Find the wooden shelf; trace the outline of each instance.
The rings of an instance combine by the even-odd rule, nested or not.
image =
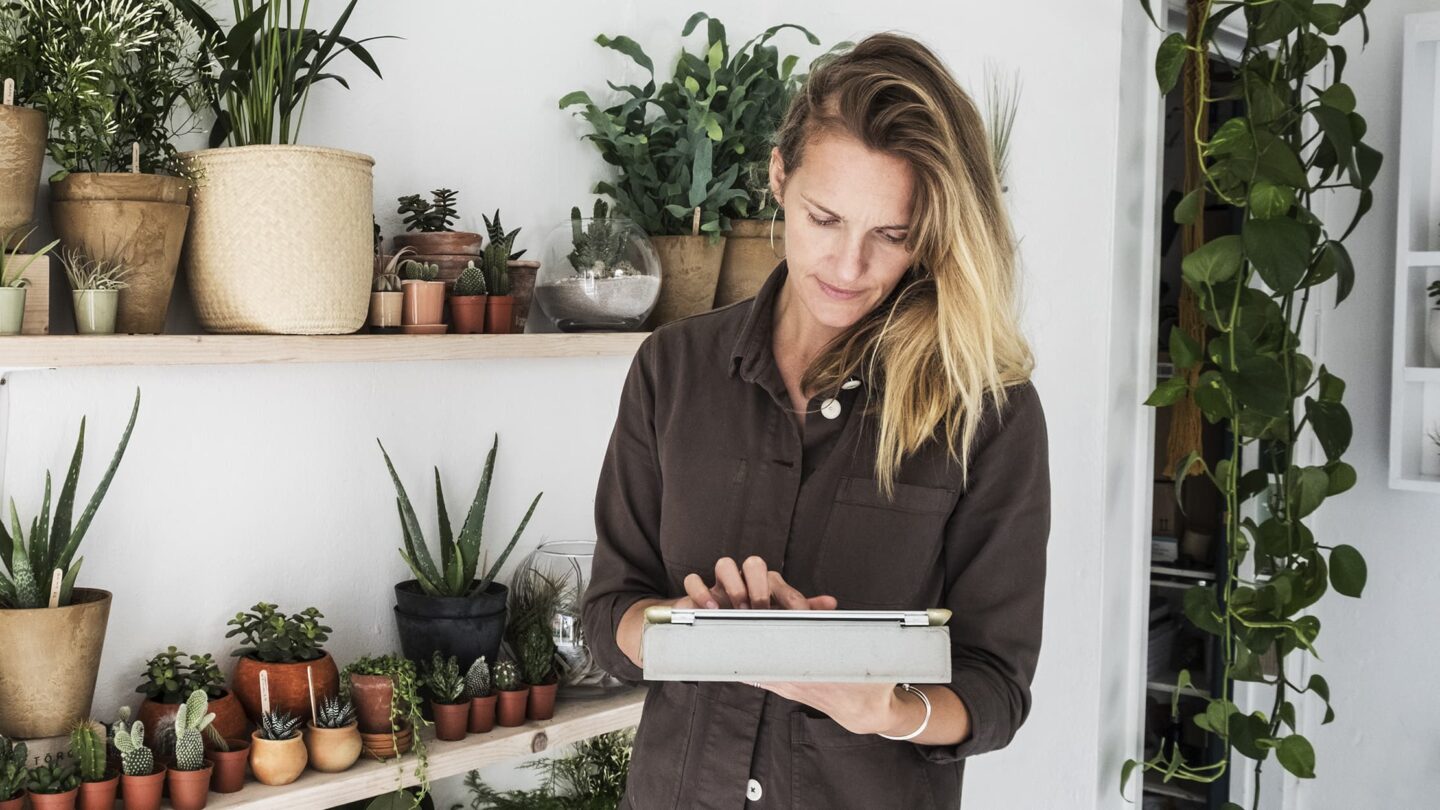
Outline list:
[[[649,332],[481,335],[354,335],[332,336],[212,335],[0,336],[0,369],[112,366],[216,365],[243,364],[397,362],[555,357],[619,356],[632,355]]]
[[[641,688],[602,698],[559,700],[553,720],[529,723],[517,728],[495,728],[491,733],[471,735],[457,742],[437,742],[431,729],[424,730],[428,751],[430,781],[466,773],[470,770],[520,758],[613,731],[633,727],[639,722],[645,690]],[[415,785],[415,756],[411,753],[398,762],[363,759],[346,772],[330,774],[307,770],[294,784],[272,788],[250,780],[239,793],[210,795],[207,808],[261,807],[300,810],[307,808],[322,809],[383,794]]]

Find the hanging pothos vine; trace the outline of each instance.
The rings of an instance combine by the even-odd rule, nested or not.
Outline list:
[[[1170,93],[1183,75],[1198,80],[1187,94],[1195,154],[1203,179],[1178,202],[1173,219],[1182,226],[1194,223],[1208,207],[1239,209],[1244,219],[1239,235],[1219,235],[1183,258],[1182,277],[1206,324],[1199,341],[1177,327],[1168,338],[1175,374],[1158,385],[1145,404],[1165,408],[1188,397],[1208,422],[1225,424],[1231,440],[1224,457],[1211,467],[1193,451],[1175,469],[1177,499],[1188,474],[1207,475],[1223,496],[1228,575],[1216,586],[1195,586],[1184,594],[1184,614],[1197,628],[1220,639],[1221,690],[1192,721],[1224,742],[1216,762],[1188,762],[1177,745],[1165,745],[1147,761],[1128,760],[1120,773],[1122,794],[1135,769],[1198,783],[1214,782],[1226,773],[1233,750],[1253,760],[1255,807],[1259,804],[1260,771],[1273,749],[1281,766],[1299,778],[1315,777],[1314,747],[1296,729],[1296,695],[1309,693],[1325,702],[1324,724],[1333,720],[1327,681],[1317,673],[1299,685],[1286,670],[1287,658],[1298,650],[1315,656],[1320,621],[1304,612],[1330,589],[1358,598],[1367,579],[1364,558],[1350,545],[1321,543],[1303,523],[1323,502],[1353,487],[1357,474],[1341,457],[1351,440],[1351,420],[1342,402],[1344,382],[1300,351],[1299,336],[1313,291],[1334,278],[1337,306],[1354,288],[1354,269],[1343,243],[1369,209],[1382,155],[1361,140],[1367,131],[1353,92],[1342,80],[1347,53],[1329,40],[1358,17],[1368,43],[1367,0],[1320,4],[1311,0],[1192,0],[1188,34],[1170,33],[1159,48],[1154,67],[1162,93]],[[1359,190],[1357,209],[1343,234],[1336,239],[1310,208],[1316,194],[1335,189]],[[1269,711],[1244,712],[1231,700],[1230,679],[1259,683],[1274,688]],[[1247,38],[1238,59],[1227,59],[1212,43],[1221,22],[1243,13]],[[1219,123],[1207,140],[1204,110],[1221,99],[1241,102],[1242,113]],[[1209,59],[1225,61],[1235,80],[1223,95],[1211,97]],[[1307,427],[1324,454],[1324,464],[1304,467],[1296,456]],[[1172,719],[1180,719],[1180,693],[1192,684],[1189,671],[1181,671],[1171,705]],[[1242,448],[1258,442],[1260,468],[1241,472]],[[1258,497],[1260,518],[1241,517],[1242,506]],[[1256,576],[1242,578],[1242,564],[1253,549]],[[1332,82],[1321,87],[1318,69],[1328,61]],[[1149,0],[1139,0],[1154,22]]]

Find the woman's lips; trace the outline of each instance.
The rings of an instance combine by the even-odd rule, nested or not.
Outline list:
[[[823,291],[829,296],[837,300],[851,300],[862,293],[858,290],[853,291],[841,289],[828,284],[817,278],[815,279]]]

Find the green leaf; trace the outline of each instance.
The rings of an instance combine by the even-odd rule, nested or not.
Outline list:
[[[1307,684],[1305,691],[1312,692],[1320,697],[1325,704],[1326,710],[1322,720],[1322,725],[1332,722],[1335,716],[1330,700],[1330,692],[1326,679],[1318,674],[1312,674]]]
[[[612,38],[602,34],[596,37],[596,42],[602,46],[616,50],[628,56],[634,61],[646,69],[653,78],[654,72],[653,63],[640,46],[632,39],[623,35]]]
[[[1326,366],[1322,364],[1317,379],[1319,394],[1318,399],[1325,402],[1338,402],[1342,400],[1345,389],[1345,382],[1339,377],[1330,372]]]
[[[1295,205],[1295,193],[1293,189],[1275,184],[1266,180],[1259,180],[1250,188],[1249,206],[1254,218],[1265,220],[1284,216]]]
[[[1259,150],[1255,157],[1255,171],[1261,178],[1270,180],[1278,184],[1300,189],[1309,189],[1309,182],[1302,164],[1293,147],[1283,140],[1265,131],[1260,131],[1255,134],[1255,141]]]
[[[1177,370],[1186,370],[1194,366],[1200,359],[1200,348],[1196,342],[1177,326],[1172,326],[1169,341],[1169,350],[1172,363]]]
[[[1341,402],[1319,401],[1309,397],[1305,397],[1305,412],[1328,461],[1337,461],[1348,447],[1352,437],[1352,426],[1350,417],[1346,408]]]
[[[1243,250],[1267,285],[1277,293],[1284,294],[1296,289],[1309,267],[1311,246],[1310,231],[1301,223],[1290,218],[1262,219],[1249,218],[1242,227]]]
[[[1238,710],[1229,715],[1227,728],[1231,744],[1242,754],[1257,761],[1264,761],[1268,756],[1268,748],[1261,743],[1268,736],[1268,724],[1262,713],[1257,711],[1248,715]]]
[[[1352,488],[1357,480],[1356,472],[1352,466],[1344,462],[1337,461],[1329,463],[1325,467],[1329,482],[1327,490],[1327,497],[1340,494]]]
[[[1134,768],[1140,764],[1137,760],[1129,759],[1123,764],[1120,780],[1120,791],[1122,798],[1125,798],[1125,789],[1134,770]]]
[[[1231,417],[1233,413],[1229,399],[1230,394],[1223,377],[1217,370],[1211,369],[1200,374],[1192,391],[1192,397],[1206,419],[1212,424]]]
[[[1184,613],[1193,625],[1202,630],[1216,636],[1224,636],[1224,627],[1217,615],[1218,607],[1213,586],[1194,586],[1184,592]]]
[[[1185,396],[1187,389],[1186,381],[1183,377],[1175,376],[1161,381],[1143,404],[1154,407],[1166,407],[1174,404]]]
[[[1328,488],[1328,477],[1322,467],[1291,467],[1287,474],[1288,483],[1287,490],[1291,517],[1297,519],[1302,518],[1312,513],[1324,501]]]
[[[1354,143],[1356,139],[1347,114],[1333,107],[1322,105],[1311,108],[1310,111],[1333,148],[1339,165],[1349,173],[1358,183],[1359,171],[1355,158]]]
[[[1365,560],[1359,551],[1350,545],[1341,544],[1334,546],[1331,550],[1329,561],[1329,571],[1332,587],[1342,595],[1359,598],[1365,586],[1367,577],[1367,568]]]
[[[1201,201],[1205,194],[1205,190],[1203,186],[1191,190],[1177,203],[1172,216],[1174,223],[1182,225],[1188,225],[1193,223],[1198,217],[1201,212]]]
[[[1298,734],[1292,734],[1282,739],[1277,750],[1277,756],[1280,762],[1285,769],[1296,776],[1305,779],[1314,778],[1315,755],[1312,747],[1306,738]]]
[[[1172,33],[1164,39],[1159,47],[1155,61],[1155,72],[1161,93],[1169,93],[1176,85],[1188,55],[1187,45],[1184,36],[1179,33]]]
[[[1182,259],[1182,272],[1187,282],[1194,286],[1205,284],[1213,285],[1227,280],[1235,276],[1241,268],[1243,254],[1241,237],[1236,235],[1225,235],[1209,241]]]
[[[1343,83],[1337,83],[1332,85],[1319,95],[1318,100],[1324,105],[1348,114],[1356,110],[1356,99],[1353,90],[1347,85]]]
[[[1240,405],[1270,416],[1282,416],[1291,401],[1290,394],[1285,390],[1283,369],[1277,361],[1269,356],[1256,354],[1237,358],[1234,370],[1223,367],[1219,370],[1231,394]]]

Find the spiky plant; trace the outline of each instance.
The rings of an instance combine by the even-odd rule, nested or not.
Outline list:
[[[114,726],[114,745],[121,755],[123,773],[130,776],[146,776],[152,774],[155,769],[153,752],[145,745],[144,726],[142,722],[137,720],[126,730],[123,719]]]
[[[70,733],[69,753],[75,761],[81,780],[85,782],[97,782],[105,779],[107,767],[107,755],[106,740],[95,729],[94,721],[86,719],[77,723]]]
[[[321,702],[316,715],[315,723],[318,728],[336,729],[344,728],[356,722],[356,711],[352,702],[340,696],[326,696]]]
[[[118,255],[102,257],[92,257],[75,248],[65,248],[60,251],[59,258],[73,291],[84,291],[97,290],[101,291],[118,290],[128,287],[127,279],[133,268]]]
[[[491,693],[491,678],[490,667],[485,657],[480,655],[472,664],[467,671],[465,677],[465,697],[470,698],[488,697]]]
[[[465,297],[485,295],[488,289],[485,277],[481,269],[471,259],[456,280],[453,291],[453,296]]]
[[[482,213],[488,237],[491,242],[502,242],[512,247],[521,229],[517,228],[507,233],[501,223],[500,211],[497,207],[493,221]],[[521,257],[526,251],[522,249],[509,254],[508,258],[513,260]]]
[[[510,295],[510,285],[508,261],[510,247],[510,243],[503,241],[491,241],[484,249],[481,258],[487,287],[493,295]]]
[[[13,742],[0,734],[0,802],[11,800],[19,796],[25,788],[27,773],[28,748],[25,742]]]
[[[435,263],[429,263],[412,260],[407,260],[400,265],[400,272],[403,279],[428,282],[435,281],[439,273],[439,266]]]
[[[505,692],[516,691],[520,688],[521,683],[518,669],[515,662],[506,660],[496,664],[493,671],[494,685],[497,690]]]
[[[260,723],[259,734],[261,739],[276,741],[281,741],[291,739],[299,733],[300,718],[294,716],[286,712],[273,711],[262,714]]]
[[[83,417],[73,456],[52,517],[50,513],[51,477],[47,470],[41,511],[31,524],[28,541],[22,532],[20,519],[12,498],[10,505],[11,533],[7,533],[0,520],[0,592],[0,606],[25,609],[46,607],[49,602],[48,584],[53,570],[63,570],[58,606],[70,605],[75,581],[84,559],[74,557],[106,493],[123,456],[134,426],[140,402],[140,393],[138,388],[129,421],[107,469],[84,510],[72,526],[72,512],[84,450],[85,422]]]
[[[50,795],[65,793],[74,789],[79,785],[79,778],[73,766],[61,758],[46,755],[43,764],[38,765],[28,771],[25,788],[32,794]]]
[[[596,199],[589,224],[584,224],[579,207],[571,207],[572,250],[566,257],[577,274],[599,278],[607,278],[628,273],[634,267],[624,258],[628,242],[628,234],[622,222],[610,217],[608,205],[602,199]]]
[[[372,288],[374,292],[402,292],[401,280],[396,273],[386,273],[379,273],[374,276]]]
[[[0,288],[11,287],[16,288],[29,286],[29,280],[23,275],[32,263],[48,253],[59,244],[58,239],[25,256],[24,264],[20,262],[20,252],[26,240],[33,232],[33,228],[18,236],[10,234],[0,234]]]
[[[463,701],[465,683],[460,671],[456,656],[444,657],[437,651],[432,654],[432,658],[427,667],[424,676],[425,682],[432,695],[437,702],[449,704],[456,704]]]
[[[453,230],[451,226],[459,217],[455,204],[459,192],[443,188],[431,191],[431,200],[426,200],[419,194],[409,195],[398,198],[398,213],[404,215],[404,221],[407,231],[436,232],[447,232]]]
[[[482,537],[483,524],[498,443],[497,434],[487,456],[479,486],[458,535],[453,534],[446,506],[438,468],[434,468],[441,553],[439,566],[430,553],[409,497],[382,443],[377,439],[397,492],[397,509],[400,517],[404,546],[399,551],[424,592],[436,596],[468,596],[485,592],[517,543],[544,492],[537,494],[508,544],[495,562],[480,580],[476,581]]]
[[[175,738],[175,766],[178,771],[196,771],[204,767],[204,749],[202,733],[209,728],[215,717],[214,713],[207,712],[208,696],[203,689],[195,689],[189,696],[184,704],[180,705],[176,713],[174,722]]]
[[[520,662],[526,682],[533,685],[549,684],[557,678],[554,663],[556,648],[551,628],[532,621],[524,627],[520,639]]]

